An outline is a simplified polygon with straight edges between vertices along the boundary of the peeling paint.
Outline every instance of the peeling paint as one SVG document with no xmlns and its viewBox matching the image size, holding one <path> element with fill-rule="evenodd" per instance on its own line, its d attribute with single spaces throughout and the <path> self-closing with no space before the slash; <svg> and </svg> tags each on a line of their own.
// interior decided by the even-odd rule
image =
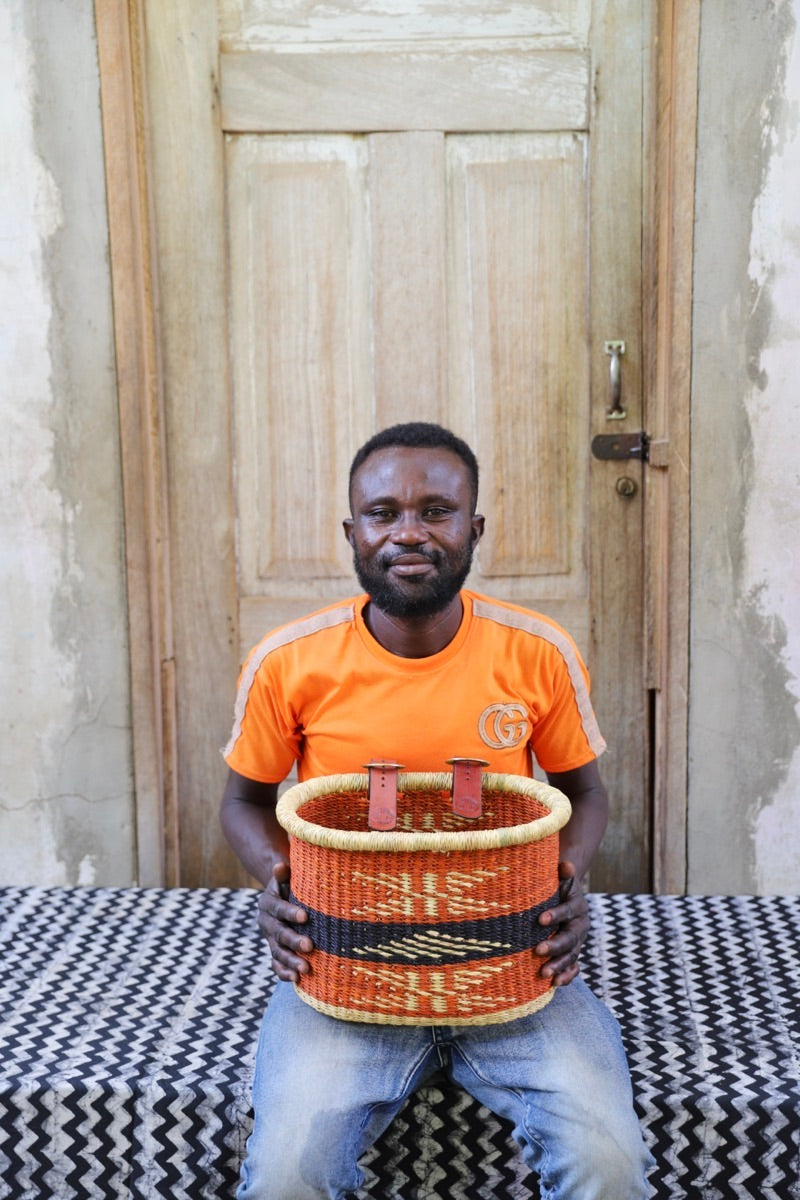
<svg viewBox="0 0 800 1200">
<path fill-rule="evenodd" d="M 10 783 L 34 797 L 38 792 L 38 768 L 58 730 L 60 715 L 75 677 L 71 662 L 53 645 L 50 626 L 50 604 L 61 575 L 59 550 L 51 534 L 59 536 L 63 521 L 63 501 L 47 482 L 52 466 L 54 435 L 49 423 L 53 404 L 49 342 L 51 303 L 45 280 L 42 245 L 64 222 L 57 186 L 36 152 L 33 123 L 34 75 L 32 49 L 7 7 L 1 11 L 0 75 L 6 82 L 10 101 L 1 105 L 3 126 L 0 143 L 3 148 L 0 242 L 4 282 L 0 326 L 3 330 L 2 361 L 8 373 L 8 389 L 4 388 L 3 415 L 2 531 L 4 603 L 0 626 L 4 661 L 12 664 L 13 707 L 3 743 L 2 772 L 4 792 Z M 25 701 L 43 663 L 49 664 L 50 689 L 44 694 L 35 725 L 30 719 Z M 25 317 L 20 328 L 20 307 Z"/>
<path fill-rule="evenodd" d="M 770 735 L 773 775 L 753 823 L 756 882 L 759 891 L 795 892 L 800 884 L 800 848 L 796 834 L 800 819 L 800 551 L 797 544 L 800 513 L 800 400 L 797 383 L 800 358 L 800 224 L 796 200 L 800 192 L 800 39 L 797 34 L 800 4 L 795 4 L 795 23 L 784 35 L 781 103 L 765 106 L 762 142 L 769 156 L 764 184 L 754 208 L 750 245 L 750 275 L 760 307 L 770 315 L 758 344 L 756 385 L 746 403 L 753 449 L 753 474 L 745 521 L 743 577 L 753 612 L 765 632 L 760 645 L 770 648 Z"/>
<path fill-rule="evenodd" d="M 434 0 L 351 0 L 321 4 L 316 0 L 245 0 L 240 4 L 224 6 L 221 17 L 225 31 L 247 43 L 303 42 L 308 41 L 330 42 L 393 39 L 490 37 L 501 38 L 535 37 L 556 44 L 585 43 L 591 7 L 586 0 L 464 0 L 457 7 Z"/>
<path fill-rule="evenodd" d="M 91 6 L 53 5 L 45 0 L 11 0 L 0 7 L 0 360 L 5 377 L 0 399 L 4 437 L 0 446 L 0 565 L 4 602 L 0 612 L 0 649 L 7 685 L 0 699 L 0 883 L 78 884 L 93 881 L 125 884 L 134 878 L 130 725 L 119 458 L 96 52 Z"/>
<path fill-rule="evenodd" d="M 798 435 L 796 388 L 799 352 L 796 323 L 800 300 L 797 260 L 798 225 L 792 210 L 798 193 L 796 29 L 800 0 L 754 0 L 746 6 L 702 5 L 695 275 L 692 502 L 692 610 L 689 805 L 689 885 L 691 891 L 795 891 L 799 880 L 796 838 L 780 838 L 800 817 L 796 759 L 800 736 L 797 701 L 799 620 L 796 533 L 800 516 L 797 485 Z"/>
</svg>

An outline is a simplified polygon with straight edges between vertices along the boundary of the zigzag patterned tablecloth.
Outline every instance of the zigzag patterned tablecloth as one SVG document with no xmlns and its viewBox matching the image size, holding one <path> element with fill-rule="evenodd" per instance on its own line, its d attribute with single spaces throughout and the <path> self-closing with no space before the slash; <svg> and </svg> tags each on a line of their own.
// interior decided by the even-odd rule
<svg viewBox="0 0 800 1200">
<path fill-rule="evenodd" d="M 213 1200 L 232 1197 L 250 1123 L 249 1093 L 258 1023 L 273 984 L 266 947 L 255 932 L 255 893 L 247 890 L 28 889 L 0 888 L 0 1198 L 11 1200 Z M 652 1185 L 657 1200 L 800 1200 L 800 901 L 795 898 L 590 896 L 594 929 L 584 955 L 584 976 L 620 1018 L 645 1135 L 657 1159 Z M 363 1163 L 368 1178 L 358 1200 L 525 1200 L 538 1195 L 535 1182 L 509 1144 L 509 1126 L 441 1079 L 417 1094 Z"/>
</svg>

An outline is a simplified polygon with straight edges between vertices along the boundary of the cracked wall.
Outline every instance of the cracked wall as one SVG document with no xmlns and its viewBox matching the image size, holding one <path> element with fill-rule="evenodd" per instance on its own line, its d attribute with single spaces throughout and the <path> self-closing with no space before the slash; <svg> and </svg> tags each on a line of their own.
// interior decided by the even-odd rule
<svg viewBox="0 0 800 1200">
<path fill-rule="evenodd" d="M 2 437 L 0 441 L 0 566 L 4 601 L 0 609 L 0 643 L 5 685 L 0 694 L 0 884 L 127 884 L 134 879 L 134 838 L 129 695 L 119 453 L 97 65 L 92 4 L 11 0 L 0 7 L 0 340 Z"/>
<path fill-rule="evenodd" d="M 800 0 L 753 0 L 740 6 L 709 0 L 702 5 L 695 258 L 692 426 L 692 582 L 688 865 L 690 890 L 698 892 L 795 892 L 800 882 L 800 568 L 800 407 L 797 381 L 800 376 L 800 94 Z"/>
</svg>

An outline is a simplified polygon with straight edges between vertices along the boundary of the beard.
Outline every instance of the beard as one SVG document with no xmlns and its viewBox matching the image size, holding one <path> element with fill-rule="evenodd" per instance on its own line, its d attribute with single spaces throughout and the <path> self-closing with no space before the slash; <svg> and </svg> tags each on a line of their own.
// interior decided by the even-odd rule
<svg viewBox="0 0 800 1200">
<path fill-rule="evenodd" d="M 394 556 L 385 554 L 366 562 L 354 547 L 353 554 L 354 569 L 361 587 L 369 596 L 372 603 L 388 616 L 404 618 L 432 616 L 444 610 L 460 591 L 471 569 L 474 546 L 470 539 L 460 551 L 447 555 L 437 549 L 425 555 L 437 570 L 432 580 L 407 577 L 401 581 L 388 575 L 388 571 Z"/>
</svg>

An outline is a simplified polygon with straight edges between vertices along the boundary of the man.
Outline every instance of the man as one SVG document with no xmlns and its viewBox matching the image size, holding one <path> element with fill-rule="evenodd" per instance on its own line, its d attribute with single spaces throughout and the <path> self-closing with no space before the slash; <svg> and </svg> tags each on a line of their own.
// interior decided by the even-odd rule
<svg viewBox="0 0 800 1200">
<path fill-rule="evenodd" d="M 477 512 L 478 466 L 470 447 L 444 428 L 412 422 L 377 433 L 356 455 L 350 473 L 351 515 L 343 524 L 364 593 L 269 634 L 251 654 L 240 681 L 233 732 L 225 756 L 231 770 L 222 805 L 222 826 L 240 860 L 263 885 L 259 916 L 279 981 L 263 1022 L 254 1083 L 255 1124 L 242 1174 L 239 1200 L 293 1200 L 345 1196 L 363 1181 L 356 1162 L 427 1075 L 442 1066 L 482 1103 L 513 1121 L 525 1154 L 549 1200 L 641 1200 L 649 1159 L 634 1115 L 627 1067 L 615 1020 L 579 978 L 578 955 L 588 927 L 587 905 L 579 886 L 606 827 L 607 800 L 595 760 L 604 747 L 589 701 L 588 676 L 570 637 L 546 618 L 462 589 L 485 521 Z M 278 784 L 297 760 L 299 779 L 350 772 L 371 759 L 395 759 L 412 771 L 436 771 L 453 755 L 489 759 L 490 770 L 530 776 L 533 752 L 552 784 L 570 797 L 572 816 L 560 835 L 561 902 L 539 918 L 554 931 L 534 952 L 550 959 L 538 968 L 557 988 L 551 1002 L 527 1018 L 485 1027 L 416 1027 L 353 1023 L 323 1015 L 298 998 L 291 983 L 313 969 L 313 945 L 302 929 L 307 914 L 288 901 L 289 855 L 287 840 L 274 815 Z M 499 738 L 488 717 L 501 710 L 509 715 L 508 733 Z"/>
</svg>

